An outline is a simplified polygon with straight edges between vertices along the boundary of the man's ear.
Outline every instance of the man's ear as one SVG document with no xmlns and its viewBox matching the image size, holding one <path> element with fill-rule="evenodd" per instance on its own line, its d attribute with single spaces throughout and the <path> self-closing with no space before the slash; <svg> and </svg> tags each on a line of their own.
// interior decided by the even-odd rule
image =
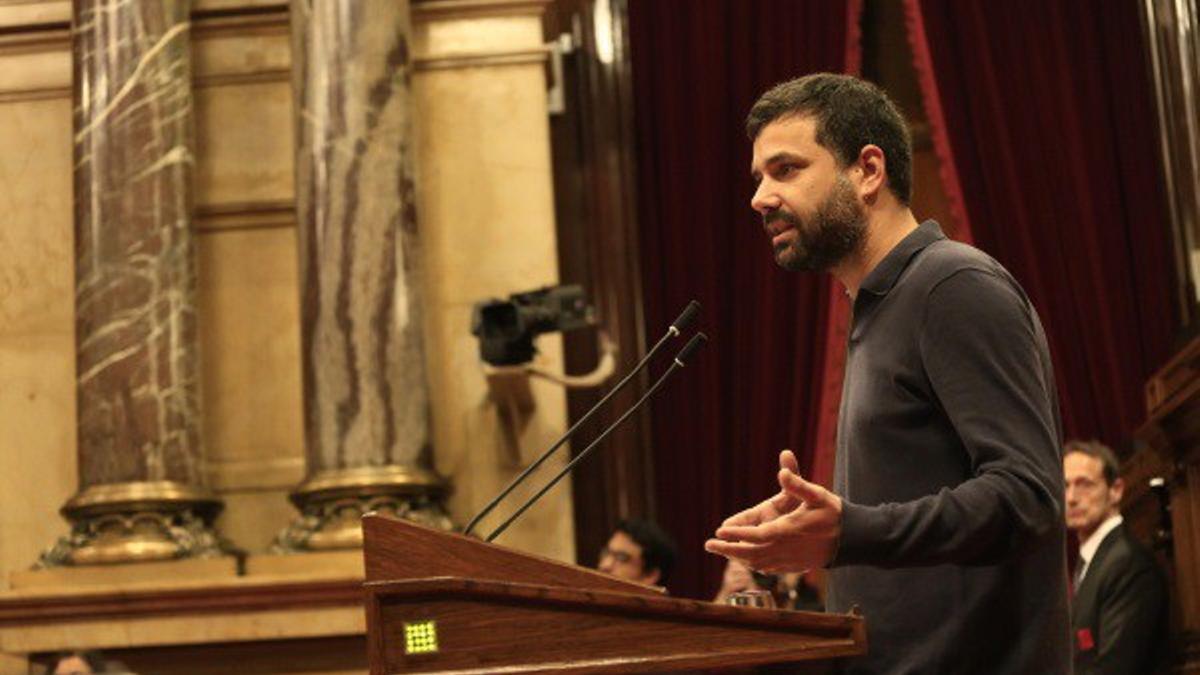
<svg viewBox="0 0 1200 675">
<path fill-rule="evenodd" d="M 1119 505 L 1123 497 L 1125 486 L 1123 479 L 1118 477 L 1113 482 L 1109 489 L 1112 495 L 1113 502 Z"/>
<path fill-rule="evenodd" d="M 886 158 L 881 148 L 871 143 L 862 148 L 856 163 L 856 167 L 861 173 L 861 180 L 858 187 L 859 196 L 868 204 L 874 202 L 886 185 L 887 181 L 886 164 Z"/>
</svg>

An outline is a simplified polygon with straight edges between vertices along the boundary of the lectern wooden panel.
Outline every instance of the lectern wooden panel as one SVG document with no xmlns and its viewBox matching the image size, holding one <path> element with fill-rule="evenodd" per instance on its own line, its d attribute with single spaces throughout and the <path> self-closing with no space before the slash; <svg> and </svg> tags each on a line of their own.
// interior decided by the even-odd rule
<svg viewBox="0 0 1200 675">
<path fill-rule="evenodd" d="M 369 663 L 373 674 L 408 672 L 476 673 L 576 672 L 580 673 L 653 672 L 734 667 L 783 662 L 811 663 L 865 652 L 865 626 L 862 617 L 728 606 L 667 597 L 650 588 L 625 582 L 595 572 L 380 516 L 364 518 Z M 442 563 L 450 574 L 427 574 Z"/>
<path fill-rule="evenodd" d="M 404 580 L 435 577 L 455 577 L 529 583 L 578 588 L 604 589 L 623 592 L 659 595 L 659 591 L 651 587 L 618 579 L 592 570 L 517 551 L 461 535 L 433 530 L 406 521 L 375 515 L 367 515 L 362 521 L 364 536 L 365 576 L 367 582 Z"/>
</svg>

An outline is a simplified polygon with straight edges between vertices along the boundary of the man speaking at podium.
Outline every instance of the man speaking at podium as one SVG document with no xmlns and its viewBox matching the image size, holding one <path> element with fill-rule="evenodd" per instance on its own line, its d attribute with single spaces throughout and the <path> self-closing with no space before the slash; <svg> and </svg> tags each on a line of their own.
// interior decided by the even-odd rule
<svg viewBox="0 0 1200 675">
<path fill-rule="evenodd" d="M 1059 418 L 1052 368 L 1042 326 L 1026 295 L 1005 269 L 984 253 L 946 238 L 935 221 L 918 224 L 911 211 L 911 144 L 906 124 L 893 103 L 875 86 L 847 75 L 815 74 L 778 85 L 756 101 L 746 126 L 753 143 L 752 175 L 759 184 L 750 204 L 761 216 L 778 264 L 789 270 L 830 271 L 854 302 L 838 425 L 833 491 L 802 479 L 791 451 L 780 454 L 779 494 L 724 521 L 706 549 L 773 574 L 829 566 L 828 610 L 843 613 L 859 607 L 866 621 L 868 654 L 843 663 L 846 673 L 1069 673 L 1071 665 Z"/>
</svg>

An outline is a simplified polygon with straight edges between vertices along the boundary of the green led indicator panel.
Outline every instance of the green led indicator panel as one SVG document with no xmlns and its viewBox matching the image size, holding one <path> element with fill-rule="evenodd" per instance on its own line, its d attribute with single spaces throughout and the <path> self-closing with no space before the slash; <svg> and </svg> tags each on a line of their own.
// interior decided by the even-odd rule
<svg viewBox="0 0 1200 675">
<path fill-rule="evenodd" d="M 436 622 L 432 620 L 404 623 L 405 641 L 405 654 L 425 654 L 438 652 L 437 631 Z"/>
</svg>

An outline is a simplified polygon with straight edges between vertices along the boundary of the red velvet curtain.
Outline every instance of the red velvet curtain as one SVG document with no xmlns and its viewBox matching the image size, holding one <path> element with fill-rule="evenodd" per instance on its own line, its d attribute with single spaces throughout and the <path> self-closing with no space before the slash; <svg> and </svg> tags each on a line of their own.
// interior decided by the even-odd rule
<svg viewBox="0 0 1200 675">
<path fill-rule="evenodd" d="M 680 560 L 669 586 L 674 594 L 708 598 L 718 585 L 724 561 L 703 552 L 703 543 L 724 517 L 759 500 L 774 491 L 778 450 L 791 447 L 811 466 L 819 415 L 818 398 L 824 375 L 826 325 L 830 312 L 830 283 L 825 276 L 788 273 L 777 268 L 758 216 L 751 211 L 750 146 L 742 131 L 745 116 L 757 96 L 774 84 L 809 72 L 857 70 L 858 54 L 857 30 L 861 4 L 858 0 L 629 0 L 629 38 L 633 68 L 639 168 L 638 194 L 646 323 L 653 341 L 691 298 L 705 306 L 698 326 L 712 338 L 709 347 L 652 403 L 658 520 L 679 542 Z"/>
<path fill-rule="evenodd" d="M 1144 419 L 1143 382 L 1169 356 L 1176 320 L 1171 300 L 1169 236 L 1156 150 L 1155 118 L 1136 3 L 1083 0 L 996 2 L 949 0 L 906 0 L 912 41 L 928 109 L 941 109 L 931 118 L 939 151 L 950 148 L 955 171 L 943 174 L 952 202 L 962 203 L 976 244 L 1003 263 L 1026 289 L 1044 321 L 1054 358 L 1066 435 L 1097 438 L 1120 447 Z"/>
</svg>

